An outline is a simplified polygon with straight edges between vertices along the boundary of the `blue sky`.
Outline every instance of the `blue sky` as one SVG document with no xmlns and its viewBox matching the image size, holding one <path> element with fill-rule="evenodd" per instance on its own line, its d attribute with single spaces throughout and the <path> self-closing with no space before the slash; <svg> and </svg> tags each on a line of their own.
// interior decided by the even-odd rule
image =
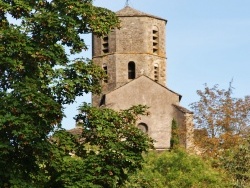
<svg viewBox="0 0 250 188">
<path fill-rule="evenodd" d="M 182 98 L 181 105 L 187 108 L 190 103 L 199 100 L 195 90 L 204 89 L 204 82 L 211 86 L 219 84 L 220 88 L 227 88 L 233 78 L 234 97 L 243 97 L 250 94 L 250 88 L 249 84 L 250 78 L 250 0 L 208 0 L 210 1 L 193 0 L 130 0 L 129 3 L 131 7 L 141 11 L 161 17 L 168 20 L 166 27 L 167 31 L 166 40 L 167 38 L 167 87 L 183 96 Z M 74 128 L 74 121 L 72 118 L 77 112 L 77 106 L 84 100 L 90 103 L 90 94 L 83 97 L 79 98 L 77 103 L 66 107 L 65 112 L 67 116 L 62 123 L 64 128 Z M 121 9 L 125 6 L 125 0 L 94 0 L 94 5 L 107 8 L 113 11 L 117 11 Z M 87 57 L 91 57 L 91 50 L 84 52 L 82 56 Z M 86 36 L 86 42 L 91 46 L 90 36 Z"/>
</svg>

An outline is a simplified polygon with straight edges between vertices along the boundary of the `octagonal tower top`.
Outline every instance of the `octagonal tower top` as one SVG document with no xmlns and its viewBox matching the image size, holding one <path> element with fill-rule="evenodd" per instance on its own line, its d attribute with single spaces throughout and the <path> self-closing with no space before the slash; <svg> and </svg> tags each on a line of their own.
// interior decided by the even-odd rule
<svg viewBox="0 0 250 188">
<path fill-rule="evenodd" d="M 159 17 L 149 14 L 142 12 L 130 7 L 131 6 L 125 6 L 124 8 L 116 12 L 116 15 L 119 17 L 149 17 L 165 21 L 167 22 L 167 20 L 160 17 Z"/>
</svg>

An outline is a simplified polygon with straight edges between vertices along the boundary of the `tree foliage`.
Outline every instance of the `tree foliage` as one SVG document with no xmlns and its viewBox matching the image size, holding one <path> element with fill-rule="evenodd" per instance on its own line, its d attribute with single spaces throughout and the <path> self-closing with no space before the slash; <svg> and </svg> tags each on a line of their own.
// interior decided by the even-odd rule
<svg viewBox="0 0 250 188">
<path fill-rule="evenodd" d="M 177 122 L 174 118 L 172 121 L 171 137 L 170 142 L 170 148 L 173 149 L 178 147 L 180 143 L 179 136 L 180 132 L 179 134 L 179 127 Z"/>
<path fill-rule="evenodd" d="M 220 188 L 229 187 L 232 185 L 224 171 L 220 171 L 211 167 L 211 163 L 205 161 L 199 157 L 189 154 L 182 150 L 178 149 L 175 149 L 170 152 L 166 151 L 162 153 L 150 152 L 145 158 L 146 163 L 144 165 L 143 169 L 130 177 L 124 187 L 125 188 L 133 187 L 138 188 L 167 188 L 165 187 L 174 188 L 178 188 L 182 187 L 189 188 L 193 187 Z"/>
<path fill-rule="evenodd" d="M 190 105 L 194 112 L 194 116 L 196 127 L 201 130 L 196 131 L 204 134 L 196 134 L 196 143 L 200 146 L 202 151 L 206 154 L 212 155 L 212 156 L 216 155 L 220 152 L 239 144 L 242 138 L 246 138 L 249 132 L 250 118 L 250 97 L 248 96 L 242 99 L 240 98 L 234 98 L 232 95 L 233 88 L 230 82 L 229 88 L 226 90 L 218 88 L 218 84 L 210 88 L 206 85 L 204 91 L 198 89 L 197 93 L 200 98 L 199 102 L 195 102 Z"/>
<path fill-rule="evenodd" d="M 118 187 L 123 184 L 130 174 L 134 173 L 136 169 L 140 169 L 143 161 L 142 153 L 147 152 L 152 144 L 152 140 L 136 127 L 134 125 L 140 114 L 143 115 L 146 111 L 146 107 L 142 106 L 135 106 L 130 108 L 130 109 L 117 112 L 113 110 L 104 108 L 100 109 L 91 107 L 86 104 L 80 108 L 81 113 L 77 118 L 79 123 L 78 126 L 78 134 L 73 134 L 60 130 L 56 132 L 50 140 L 53 148 L 50 151 L 51 160 L 40 161 L 40 167 L 39 174 L 32 176 L 36 186 L 41 185 L 41 187 L 91 187 L 95 188 L 100 187 Z"/>
<path fill-rule="evenodd" d="M 219 163 L 222 168 L 226 169 L 228 173 L 232 176 L 234 185 L 235 188 L 245 188 L 250 187 L 250 142 L 249 138 L 245 140 L 238 146 L 227 150 L 226 150 L 220 158 Z"/>
<path fill-rule="evenodd" d="M 92 64 L 92 62 L 83 58 L 73 59 L 71 55 L 76 55 L 87 49 L 87 45 L 84 41 L 84 34 L 92 32 L 100 36 L 107 33 L 113 28 L 119 26 L 119 21 L 113 12 L 103 8 L 93 6 L 91 0 L 2 0 L 0 3 L 0 96 L 1 100 L 0 105 L 0 187 L 33 187 L 30 185 L 37 177 L 44 176 L 39 170 L 46 160 L 56 160 L 51 156 L 51 152 L 54 148 L 53 142 L 49 142 L 48 137 L 54 130 L 60 128 L 61 121 L 64 115 L 63 110 L 63 105 L 73 103 L 76 96 L 81 96 L 85 93 L 90 92 L 96 93 L 100 92 L 100 88 L 99 81 L 103 78 L 104 74 L 101 69 Z M 66 156 L 65 160 L 67 162 L 68 158 Z"/>
</svg>

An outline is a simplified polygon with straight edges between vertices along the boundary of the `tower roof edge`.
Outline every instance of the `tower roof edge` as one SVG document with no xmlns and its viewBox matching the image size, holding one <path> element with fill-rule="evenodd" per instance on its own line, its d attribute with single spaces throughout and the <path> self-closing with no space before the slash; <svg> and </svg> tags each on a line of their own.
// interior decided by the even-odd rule
<svg viewBox="0 0 250 188">
<path fill-rule="evenodd" d="M 145 13 L 130 7 L 131 6 L 125 6 L 124 8 L 116 12 L 116 15 L 119 17 L 151 17 L 157 19 L 162 20 L 166 22 L 167 22 L 167 20 L 163 18 L 149 14 Z"/>
</svg>

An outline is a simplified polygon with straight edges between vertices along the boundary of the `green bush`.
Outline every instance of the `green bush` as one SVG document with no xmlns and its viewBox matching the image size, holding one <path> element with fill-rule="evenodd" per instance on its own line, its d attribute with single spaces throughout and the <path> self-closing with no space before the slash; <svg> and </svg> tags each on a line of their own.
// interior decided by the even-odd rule
<svg viewBox="0 0 250 188">
<path fill-rule="evenodd" d="M 137 172 L 135 175 L 131 176 L 129 180 L 124 187 L 125 188 L 131 187 L 150 188 L 167 188 L 165 187 L 174 188 L 199 188 L 197 187 L 206 188 L 210 188 L 230 187 L 231 184 L 226 174 L 211 167 L 210 163 L 205 161 L 197 156 L 189 154 L 182 150 L 178 149 L 179 150 L 167 151 L 162 153 L 152 152 L 145 157 L 146 162 L 142 170 Z"/>
<path fill-rule="evenodd" d="M 225 169 L 227 170 L 227 171 L 232 177 L 234 185 L 233 187 L 238 188 L 246 188 L 250 187 L 250 141 L 248 138 L 248 140 L 244 142 L 240 145 L 238 147 L 227 149 L 229 150 L 224 151 L 223 155 L 220 156 L 220 166 Z"/>
</svg>

